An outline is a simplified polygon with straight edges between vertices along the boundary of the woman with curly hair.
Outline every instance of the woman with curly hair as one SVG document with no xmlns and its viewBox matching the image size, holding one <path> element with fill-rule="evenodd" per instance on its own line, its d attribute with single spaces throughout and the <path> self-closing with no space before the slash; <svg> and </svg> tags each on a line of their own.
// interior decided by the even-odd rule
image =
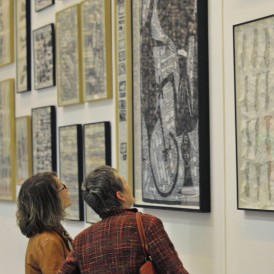
<svg viewBox="0 0 274 274">
<path fill-rule="evenodd" d="M 65 259 L 68 254 L 72 249 L 72 239 L 60 223 L 65 217 L 65 209 L 71 205 L 67 187 L 61 183 L 54 172 L 44 172 L 33 175 L 22 184 L 19 194 L 17 204 L 17 223 L 21 231 L 29 240 L 26 252 L 25 263 L 25 274 L 31 274 L 39 273 L 48 274 L 56 273 L 58 269 Z"/>
</svg>

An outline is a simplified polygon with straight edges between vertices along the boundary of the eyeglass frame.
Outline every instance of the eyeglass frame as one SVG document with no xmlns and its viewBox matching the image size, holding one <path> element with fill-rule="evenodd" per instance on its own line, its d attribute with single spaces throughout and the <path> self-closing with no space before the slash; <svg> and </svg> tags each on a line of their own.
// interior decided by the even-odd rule
<svg viewBox="0 0 274 274">
<path fill-rule="evenodd" d="M 60 189 L 59 187 L 59 192 L 64 191 L 62 190 L 67 189 L 67 186 L 65 184 L 61 183 L 62 187 Z"/>
</svg>

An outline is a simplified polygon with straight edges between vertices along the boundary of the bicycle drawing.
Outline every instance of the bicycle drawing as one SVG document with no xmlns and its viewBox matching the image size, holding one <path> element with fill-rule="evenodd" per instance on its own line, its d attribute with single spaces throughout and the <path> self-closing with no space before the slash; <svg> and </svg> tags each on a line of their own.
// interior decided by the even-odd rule
<svg viewBox="0 0 274 274">
<path fill-rule="evenodd" d="M 197 0 L 143 0 L 140 6 L 140 31 L 139 51 L 140 55 L 140 87 L 142 158 L 142 198 L 144 202 L 177 205 L 199 206 L 199 186 L 200 179 L 199 166 L 199 105 L 198 80 Z"/>
</svg>

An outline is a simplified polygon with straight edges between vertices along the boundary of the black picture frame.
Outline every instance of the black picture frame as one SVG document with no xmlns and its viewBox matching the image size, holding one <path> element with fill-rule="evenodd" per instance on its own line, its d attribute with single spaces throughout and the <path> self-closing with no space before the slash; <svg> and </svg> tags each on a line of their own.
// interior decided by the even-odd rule
<svg viewBox="0 0 274 274">
<path fill-rule="evenodd" d="M 35 11 L 38 12 L 43 10 L 50 6 L 54 5 L 55 4 L 55 0 L 35 0 Z"/>
<path fill-rule="evenodd" d="M 53 171 L 57 172 L 57 158 L 56 135 L 56 110 L 55 106 L 44 106 L 46 107 L 31 108 L 32 126 L 32 160 L 33 158 L 32 172 L 33 174 L 43 172 Z"/>
<path fill-rule="evenodd" d="M 97 123 L 91 123 L 83 125 L 83 133 L 84 155 L 84 177 L 86 177 L 88 173 L 96 168 L 101 165 L 111 165 L 112 161 L 111 156 L 111 133 L 110 122 L 99 122 Z M 94 223 L 101 219 L 99 217 L 85 202 L 86 223 Z"/>
<path fill-rule="evenodd" d="M 28 91 L 31 91 L 31 0 L 19 0 L 14 3 L 16 3 L 16 92 L 20 93 Z"/>
<path fill-rule="evenodd" d="M 210 212 L 210 153 L 209 130 L 209 87 L 208 64 L 208 1 L 202 0 L 174 1 L 160 0 L 155 7 L 153 0 L 147 5 L 142 5 L 143 1 L 132 1 L 133 70 L 133 106 L 134 182 L 135 205 L 139 207 L 145 207 L 178 210 L 198 212 Z"/>
<path fill-rule="evenodd" d="M 70 207 L 66 209 L 66 215 L 65 219 L 69 220 L 78 221 L 83 221 L 84 217 L 84 213 L 83 202 L 81 192 L 81 186 L 83 179 L 83 157 L 82 134 L 82 125 L 78 124 L 71 125 L 63 126 L 59 127 L 59 177 L 62 183 L 66 185 L 69 190 L 71 202 L 72 202 Z"/>
<path fill-rule="evenodd" d="M 274 50 L 272 41 L 274 38 L 273 31 L 274 15 L 273 15 L 233 25 L 234 76 L 235 104 L 236 161 L 237 175 L 237 209 L 242 210 L 269 211 L 274 211 L 274 185 L 273 176 L 274 166 L 272 160 L 274 153 L 273 129 L 274 103 L 272 91 L 274 87 L 273 73 L 274 63 L 272 58 Z"/>
<path fill-rule="evenodd" d="M 51 23 L 37 29 L 33 31 L 33 42 L 34 76 L 34 87 L 36 90 L 43 89 L 48 87 L 55 86 L 56 82 L 55 73 L 55 42 L 54 25 L 55 24 Z"/>
</svg>

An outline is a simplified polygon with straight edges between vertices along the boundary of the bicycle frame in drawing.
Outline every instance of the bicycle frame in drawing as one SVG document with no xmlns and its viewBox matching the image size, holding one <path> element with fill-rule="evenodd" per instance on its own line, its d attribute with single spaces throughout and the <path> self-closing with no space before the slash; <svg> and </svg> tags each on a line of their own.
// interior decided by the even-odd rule
<svg viewBox="0 0 274 274">
<path fill-rule="evenodd" d="M 133 67 L 134 71 L 133 78 L 134 153 L 134 193 L 137 206 L 205 212 L 210 212 L 209 120 L 208 75 L 207 1 L 201 0 L 172 1 L 168 0 L 144 0 L 140 1 L 133 1 Z"/>
</svg>

